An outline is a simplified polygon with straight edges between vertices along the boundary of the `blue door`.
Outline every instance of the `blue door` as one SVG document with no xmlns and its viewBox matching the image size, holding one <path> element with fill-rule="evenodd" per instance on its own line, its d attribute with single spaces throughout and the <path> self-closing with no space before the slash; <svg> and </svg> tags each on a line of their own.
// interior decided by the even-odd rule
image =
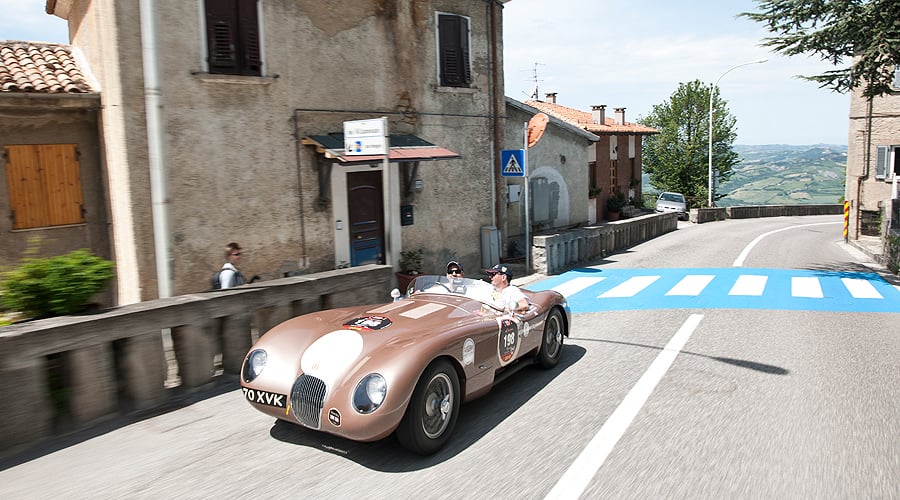
<svg viewBox="0 0 900 500">
<path fill-rule="evenodd" d="M 368 264 L 384 264 L 384 237 L 382 183 L 382 172 L 377 171 L 347 173 L 348 192 L 349 232 L 351 256 L 351 266 L 358 266 Z"/>
</svg>

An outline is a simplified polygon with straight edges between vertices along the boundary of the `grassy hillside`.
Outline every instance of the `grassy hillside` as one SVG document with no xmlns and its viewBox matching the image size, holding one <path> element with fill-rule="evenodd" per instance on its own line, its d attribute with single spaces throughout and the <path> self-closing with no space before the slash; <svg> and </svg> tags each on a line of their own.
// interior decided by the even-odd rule
<svg viewBox="0 0 900 500">
<path fill-rule="evenodd" d="M 843 198 L 846 173 L 847 145 L 815 145 L 805 146 L 783 145 L 735 145 L 734 149 L 739 155 L 742 161 L 734 167 L 734 174 L 730 180 L 719 187 L 717 191 L 728 195 L 717 201 L 718 206 L 784 204 L 822 204 L 839 203 Z"/>
</svg>

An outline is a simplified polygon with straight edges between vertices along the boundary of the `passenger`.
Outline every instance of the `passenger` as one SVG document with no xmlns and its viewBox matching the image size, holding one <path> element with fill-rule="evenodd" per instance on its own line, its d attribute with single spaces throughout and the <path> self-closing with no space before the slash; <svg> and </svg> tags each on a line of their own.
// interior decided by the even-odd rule
<svg viewBox="0 0 900 500">
<path fill-rule="evenodd" d="M 526 312 L 529 308 L 529 303 L 527 298 L 521 290 L 516 286 L 511 284 L 512 277 L 512 273 L 508 265 L 498 264 L 484 271 L 491 276 L 491 283 L 494 288 L 494 292 L 491 298 L 495 306 L 508 312 Z"/>
</svg>

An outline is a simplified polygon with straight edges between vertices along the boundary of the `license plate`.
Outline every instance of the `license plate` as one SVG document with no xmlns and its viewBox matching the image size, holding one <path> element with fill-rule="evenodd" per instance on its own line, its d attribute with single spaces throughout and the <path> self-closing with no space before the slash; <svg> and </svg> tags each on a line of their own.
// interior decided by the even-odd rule
<svg viewBox="0 0 900 500">
<path fill-rule="evenodd" d="M 244 387 L 242 389 L 246 399 L 250 402 L 253 403 L 280 408 L 286 408 L 287 400 L 287 396 L 283 394 L 272 393 L 265 391 L 257 390 Z"/>
</svg>

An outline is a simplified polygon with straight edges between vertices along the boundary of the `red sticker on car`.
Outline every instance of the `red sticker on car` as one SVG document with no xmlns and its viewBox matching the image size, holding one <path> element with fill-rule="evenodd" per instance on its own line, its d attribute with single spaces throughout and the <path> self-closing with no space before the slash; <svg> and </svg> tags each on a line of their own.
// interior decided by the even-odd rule
<svg viewBox="0 0 900 500">
<path fill-rule="evenodd" d="M 362 317 L 356 318 L 342 325 L 345 328 L 351 330 L 379 330 L 389 326 L 393 323 L 389 318 L 381 316 L 368 316 L 366 317 Z"/>
</svg>

